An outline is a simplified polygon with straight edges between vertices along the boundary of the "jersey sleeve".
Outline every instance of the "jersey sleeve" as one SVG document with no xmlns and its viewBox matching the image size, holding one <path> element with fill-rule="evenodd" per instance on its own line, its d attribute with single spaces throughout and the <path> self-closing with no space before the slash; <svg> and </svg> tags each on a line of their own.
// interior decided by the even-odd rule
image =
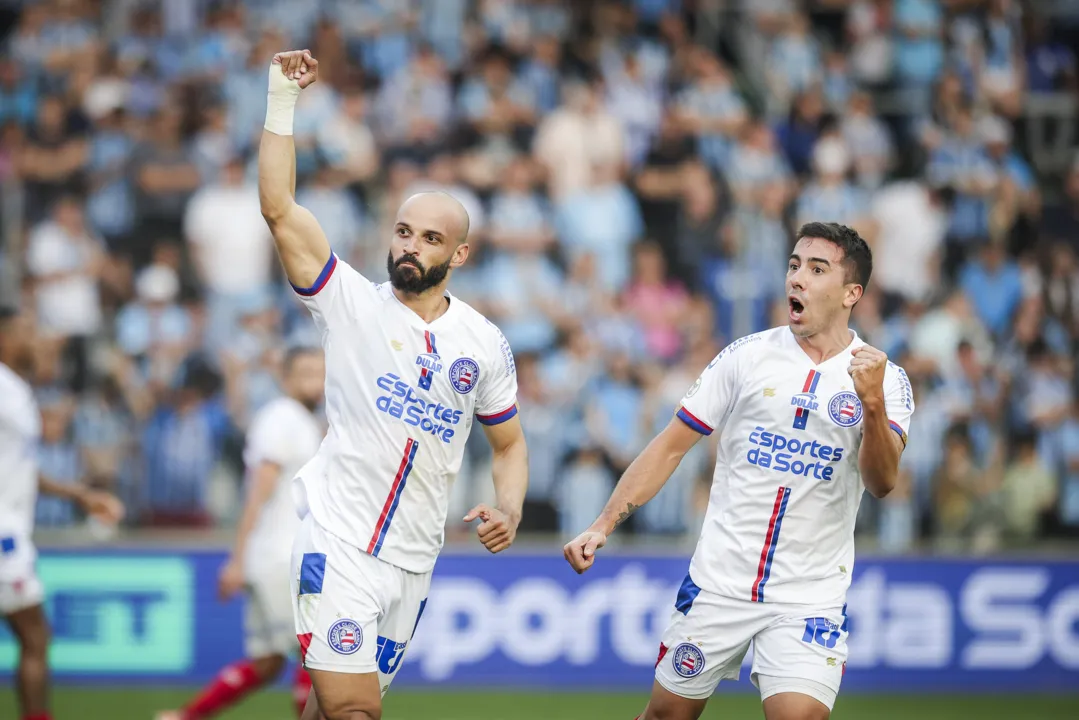
<svg viewBox="0 0 1079 720">
<path fill-rule="evenodd" d="M 885 395 L 885 410 L 889 421 L 889 425 L 901 438 L 905 447 L 914 409 L 913 393 L 909 379 L 904 369 L 899 366 L 889 362 L 886 369 L 884 385 Z"/>
<path fill-rule="evenodd" d="M 271 462 L 283 466 L 288 465 L 292 444 L 290 424 L 277 407 L 270 406 L 256 417 L 248 433 L 243 456 L 245 466 L 250 470 L 264 462 Z"/>
<path fill-rule="evenodd" d="M 334 252 L 330 257 L 313 285 L 302 289 L 292 284 L 293 289 L 312 314 L 316 324 L 323 332 L 334 327 L 337 322 L 352 320 L 362 316 L 365 311 L 375 306 L 378 300 L 378 293 L 374 284 L 345 262 L 339 259 Z"/>
<path fill-rule="evenodd" d="M 477 420 L 482 424 L 490 426 L 499 424 L 513 418 L 517 413 L 517 379 L 515 363 L 510 345 L 502 333 L 491 323 L 495 338 L 492 344 L 489 376 L 481 379 L 475 410 Z"/>
<path fill-rule="evenodd" d="M 726 421 L 737 393 L 738 383 L 738 366 L 741 358 L 736 355 L 731 346 L 720 353 L 705 369 L 685 394 L 677 411 L 677 417 L 692 429 L 706 436 L 721 428 Z"/>
</svg>

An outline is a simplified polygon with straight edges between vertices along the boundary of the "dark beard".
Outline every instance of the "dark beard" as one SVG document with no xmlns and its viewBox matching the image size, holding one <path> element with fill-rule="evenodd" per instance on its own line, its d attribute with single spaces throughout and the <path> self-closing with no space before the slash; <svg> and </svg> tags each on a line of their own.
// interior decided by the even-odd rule
<svg viewBox="0 0 1079 720">
<path fill-rule="evenodd" d="M 448 274 L 452 257 L 442 264 L 425 269 L 420 261 L 415 257 L 404 255 L 395 263 L 391 251 L 387 256 L 387 270 L 392 286 L 396 289 L 409 294 L 420 294 L 442 283 Z M 401 267 L 406 262 L 414 265 L 415 271 Z"/>
</svg>

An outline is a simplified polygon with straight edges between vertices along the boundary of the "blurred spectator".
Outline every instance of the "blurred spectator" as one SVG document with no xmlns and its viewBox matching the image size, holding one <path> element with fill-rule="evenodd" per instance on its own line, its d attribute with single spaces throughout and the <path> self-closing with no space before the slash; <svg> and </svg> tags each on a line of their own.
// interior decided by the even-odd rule
<svg viewBox="0 0 1079 720">
<path fill-rule="evenodd" d="M 743 207 L 759 207 L 761 203 L 761 195 L 774 185 L 781 185 L 785 188 L 784 201 L 789 191 L 791 178 L 790 169 L 776 145 L 775 136 L 766 124 L 762 122 L 750 125 L 743 132 L 739 142 L 731 154 L 730 161 L 723 169 L 736 204 Z"/>
<path fill-rule="evenodd" d="M 1062 243 L 1070 245 L 1074 252 L 1079 253 L 1079 152 L 1077 152 L 1064 179 L 1064 193 L 1059 202 L 1049 206 L 1044 214 L 1041 225 L 1041 234 L 1044 240 L 1050 243 Z"/>
<path fill-rule="evenodd" d="M 20 173 L 26 184 L 29 219 L 33 222 L 43 217 L 61 195 L 81 192 L 84 180 L 83 174 L 88 157 L 87 128 L 86 120 L 79 111 L 68 108 L 62 97 L 53 95 L 42 98 L 38 106 L 36 121 L 28 130 L 27 142 L 22 148 L 18 162 Z"/>
<path fill-rule="evenodd" d="M 927 89 L 940 72 L 944 58 L 943 38 L 944 22 L 943 10 L 937 0 L 894 0 L 893 17 L 895 36 L 895 69 L 897 78 L 901 86 L 917 90 Z M 911 95 L 912 100 L 923 96 L 917 93 Z"/>
<path fill-rule="evenodd" d="M 944 268 L 949 277 L 953 277 L 970 252 L 971 245 L 988 237 L 990 233 L 990 209 L 992 197 L 998 187 L 999 180 L 980 140 L 977 136 L 970 105 L 962 105 L 955 109 L 952 119 L 952 131 L 944 136 L 931 154 L 927 167 L 927 177 L 931 185 L 937 187 L 948 186 L 955 192 L 948 235 Z"/>
<path fill-rule="evenodd" d="M 714 183 L 695 158 L 693 140 L 683 132 L 680 121 L 674 112 L 668 110 L 662 118 L 641 167 L 637 168 L 634 180 L 634 189 L 638 198 L 647 235 L 654 237 L 663 247 L 669 261 L 677 263 L 683 259 L 682 247 L 670 233 L 678 218 L 680 201 L 685 191 L 690 191 L 699 183 L 705 183 L 707 187 L 700 192 L 716 193 Z M 686 251 L 693 252 L 691 248 L 685 247 Z"/>
<path fill-rule="evenodd" d="M 952 425 L 945 438 L 945 451 L 943 461 L 934 481 L 936 488 L 936 525 L 938 541 L 942 549 L 983 552 L 994 548 L 1001 529 L 1001 520 L 995 494 L 999 486 L 1000 466 L 991 461 L 982 467 L 976 462 L 967 429 L 964 425 Z"/>
<path fill-rule="evenodd" d="M 822 68 L 820 50 L 810 31 L 809 17 L 801 13 L 794 13 L 776 38 L 772 42 L 767 67 L 767 80 L 773 114 L 785 114 L 789 109 L 793 97 L 821 80 Z"/>
<path fill-rule="evenodd" d="M 138 363 L 142 377 L 166 387 L 178 370 L 182 359 L 194 348 L 193 324 L 188 312 L 177 304 L 180 286 L 178 277 L 173 269 L 165 265 L 152 264 L 141 270 L 135 281 L 136 298 L 119 311 L 115 319 L 118 347 L 129 357 Z"/>
<path fill-rule="evenodd" d="M 850 100 L 839 127 L 840 133 L 846 146 L 852 155 L 854 174 L 861 188 L 873 190 L 879 187 L 892 167 L 894 150 L 892 140 L 887 126 L 875 115 L 871 97 L 867 93 L 858 92 L 851 95 Z"/>
<path fill-rule="evenodd" d="M 847 34 L 851 41 L 850 59 L 852 74 L 857 81 L 871 87 L 883 87 L 891 78 L 894 65 L 894 43 L 892 35 L 893 11 L 893 3 L 888 0 L 854 0 L 849 4 L 846 22 Z"/>
<path fill-rule="evenodd" d="M 54 390 L 39 393 L 36 399 L 41 413 L 41 442 L 37 450 L 37 460 L 41 475 L 54 483 L 70 486 L 80 483 L 83 479 L 83 470 L 78 450 L 71 436 L 71 421 L 75 404 L 72 397 L 61 391 Z M 45 496 L 40 498 L 37 505 L 35 523 L 42 526 L 65 526 L 74 524 L 76 517 L 74 504 L 61 498 Z"/>
<path fill-rule="evenodd" d="M 190 196 L 197 190 L 202 179 L 198 169 L 182 137 L 182 117 L 177 108 L 161 108 L 153 119 L 149 137 L 136 150 L 132 159 L 133 173 L 136 183 L 136 206 L 139 212 L 137 228 L 138 241 L 132 244 L 133 261 L 136 267 L 142 267 L 148 260 L 154 243 L 162 241 L 179 241 L 185 207 Z"/>
<path fill-rule="evenodd" d="M 867 212 L 868 204 L 865 192 L 846 180 L 851 164 L 850 151 L 840 135 L 830 133 L 819 140 L 813 150 L 813 162 L 814 176 L 803 190 L 798 200 L 795 212 L 795 223 L 799 226 L 816 218 L 826 217 L 855 229 L 864 237 L 872 241 L 874 236 L 871 220 Z"/>
<path fill-rule="evenodd" d="M 878 232 L 874 246 L 874 269 L 872 281 L 889 295 L 888 301 L 893 308 L 903 301 L 927 302 L 939 285 L 940 263 L 947 224 L 947 199 L 944 193 L 914 180 L 902 180 L 885 186 L 875 195 L 870 209 L 871 217 Z"/>
<path fill-rule="evenodd" d="M 340 110 L 333 118 L 320 127 L 317 133 L 318 152 L 328 164 L 343 175 L 343 179 L 347 185 L 354 188 L 371 180 L 378 169 L 380 157 L 373 132 L 367 123 L 367 99 L 361 87 L 351 86 L 342 93 Z"/>
<path fill-rule="evenodd" d="M 557 202 L 601 183 L 596 177 L 597 170 L 609 177 L 617 177 L 624 159 L 626 143 L 623 130 L 617 119 L 607 112 L 602 105 L 602 83 L 594 79 L 591 83 L 575 82 L 563 88 L 564 105 L 543 119 L 538 126 L 533 149 L 536 158 L 544 167 L 548 175 L 548 194 Z"/>
<path fill-rule="evenodd" d="M 1037 449 L 1037 436 L 1032 433 L 1023 433 L 1012 439 L 1014 457 L 1004 474 L 1002 490 L 1006 530 L 1014 541 L 1027 542 L 1033 540 L 1052 510 L 1057 497 L 1057 482 L 1055 476 L 1039 457 Z"/>
<path fill-rule="evenodd" d="M 411 61 L 383 85 L 378 100 L 381 134 L 393 152 L 409 154 L 415 159 L 423 159 L 423 155 L 430 152 L 446 136 L 453 109 L 451 89 L 441 60 L 431 49 L 421 47 Z"/>
<path fill-rule="evenodd" d="M 128 176 L 128 165 L 136 145 L 130 136 L 132 128 L 118 93 L 110 98 L 103 94 L 90 114 L 93 121 L 93 129 L 90 139 L 88 164 L 88 192 L 86 210 L 91 225 L 103 238 L 114 255 L 130 258 L 137 253 L 135 233 L 136 209 L 133 188 Z"/>
<path fill-rule="evenodd" d="M 98 282 L 104 273 L 105 259 L 101 242 L 86 230 L 82 206 L 76 198 L 67 196 L 57 202 L 51 219 L 41 223 L 32 230 L 27 249 L 27 266 L 33 278 L 37 318 L 44 336 L 62 341 L 73 363 L 72 387 L 77 391 L 83 389 L 88 381 L 90 342 L 101 329 L 103 320 Z"/>
<path fill-rule="evenodd" d="M 210 479 L 219 459 L 223 441 L 230 430 L 230 421 L 219 393 L 220 377 L 203 359 L 193 355 L 181 366 L 174 389 L 149 419 L 142 438 L 142 449 L 147 467 L 145 477 L 147 481 L 144 522 L 159 526 L 204 526 L 212 522 L 207 503 Z"/>
<path fill-rule="evenodd" d="M 1073 397 L 1070 414 L 1063 426 L 1061 433 L 1062 465 L 1061 472 L 1062 478 L 1060 494 L 1060 520 L 1073 532 L 1079 528 L 1079 398 Z"/>
<path fill-rule="evenodd" d="M 624 285 L 630 274 L 629 248 L 638 239 L 643 229 L 643 224 L 636 201 L 628 189 L 619 179 L 619 171 L 617 165 L 595 165 L 591 170 L 591 187 L 579 189 L 573 196 L 562 201 L 556 208 L 556 223 L 560 241 L 570 255 L 575 256 L 583 252 L 590 252 L 603 260 L 599 265 L 599 279 L 608 291 L 615 291 Z"/>
<path fill-rule="evenodd" d="M 184 232 L 196 271 L 207 292 L 208 323 L 205 340 L 206 346 L 212 350 L 224 347 L 237 325 L 240 305 L 251 298 L 263 295 L 268 291 L 272 269 L 273 253 L 272 239 L 260 212 L 257 187 L 246 182 L 240 158 L 234 157 L 224 166 L 220 183 L 203 186 L 192 198 L 185 211 L 183 220 Z M 333 229 L 332 217 L 326 219 Z"/>
<path fill-rule="evenodd" d="M 691 57 L 691 71 L 694 82 L 686 88 L 678 100 L 678 109 L 683 126 L 698 139 L 698 150 L 705 161 L 715 170 L 721 170 L 729 160 L 733 141 L 741 135 L 748 118 L 745 103 L 731 81 L 729 70 L 711 53 L 702 48 L 695 48 Z"/>
<path fill-rule="evenodd" d="M 788 120 L 776 129 L 776 138 L 792 170 L 800 177 L 810 174 L 813 149 L 825 124 L 825 106 L 820 92 L 814 89 L 799 94 L 795 99 L 790 111 Z"/>
<path fill-rule="evenodd" d="M 959 281 L 972 306 L 988 330 L 1000 339 L 1011 325 L 1012 318 L 1022 299 L 1023 290 L 1020 273 L 1017 264 L 1006 257 L 1003 246 L 997 242 L 991 242 L 983 246 L 978 256 L 965 266 Z"/>
<path fill-rule="evenodd" d="M 1052 35 L 1047 19 L 1037 13 L 1027 12 L 1025 19 L 1027 23 L 1027 34 L 1026 39 L 1027 51 L 1025 64 L 1026 70 L 1026 85 L 1029 92 L 1041 94 L 1064 90 L 1075 90 L 1077 85 L 1077 69 L 1075 52 L 1072 48 Z"/>
<path fill-rule="evenodd" d="M 685 312 L 688 298 L 685 288 L 679 283 L 669 278 L 665 259 L 659 245 L 650 242 L 639 244 L 634 250 L 633 260 L 634 266 L 633 275 L 625 291 L 623 301 L 629 311 L 633 314 L 644 331 L 647 350 L 650 356 L 665 361 L 672 361 L 681 351 L 680 319 Z"/>
<path fill-rule="evenodd" d="M 361 208 L 355 197 L 344 188 L 345 177 L 343 172 L 329 165 L 322 165 L 312 172 L 308 182 L 296 194 L 297 201 L 317 216 L 332 249 L 341 257 L 349 259 L 353 256 L 365 223 Z M 245 185 L 246 196 L 251 197 L 255 192 L 254 188 Z M 262 246 L 257 251 L 260 255 L 265 254 Z M 265 232 L 260 236 L 265 239 Z"/>
<path fill-rule="evenodd" d="M 39 100 L 36 84 L 32 82 L 27 82 L 23 65 L 11 62 L 5 62 L 0 65 L 0 125 L 15 123 L 23 127 L 28 127 L 37 116 L 37 111 Z"/>
</svg>

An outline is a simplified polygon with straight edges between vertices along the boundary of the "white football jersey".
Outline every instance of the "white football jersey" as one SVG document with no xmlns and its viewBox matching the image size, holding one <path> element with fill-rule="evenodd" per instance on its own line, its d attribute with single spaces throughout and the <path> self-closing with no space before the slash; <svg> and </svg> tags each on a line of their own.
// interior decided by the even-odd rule
<svg viewBox="0 0 1079 720">
<path fill-rule="evenodd" d="M 247 434 L 244 452 L 244 464 L 249 475 L 263 462 L 271 462 L 281 467 L 276 489 L 264 505 L 248 540 L 244 561 L 245 570 L 250 577 L 259 573 L 268 566 L 289 566 L 293 539 L 300 523 L 291 495 L 291 483 L 303 465 L 317 453 L 324 434 L 317 417 L 297 400 L 287 396 L 273 400 L 260 409 L 253 418 Z"/>
<path fill-rule="evenodd" d="M 8 366 L 0 363 L 0 471 L 2 475 L 0 482 L 0 577 L 3 576 L 4 561 L 32 550 L 29 543 L 32 532 L 38 488 L 37 448 L 41 430 L 40 414 L 31 387 Z"/>
<path fill-rule="evenodd" d="M 299 472 L 306 495 L 297 501 L 302 514 L 305 503 L 319 525 L 356 547 L 405 570 L 418 573 L 431 571 L 443 543 L 450 491 L 460 466 L 473 419 L 492 426 L 516 415 L 516 369 L 509 346 L 501 332 L 473 308 L 451 295 L 448 310 L 429 325 L 396 298 L 389 282 L 378 285 L 366 279 L 346 263 L 332 255 L 314 287 L 297 290 L 320 330 L 326 359 L 326 406 L 329 428 L 318 454 Z"/>
<path fill-rule="evenodd" d="M 810 359 L 786 325 L 731 342 L 708 366 L 683 399 L 678 415 L 689 426 L 703 434 L 720 433 L 716 465 L 704 527 L 689 568 L 694 583 L 716 594 L 753 601 L 838 606 L 843 604 L 853 571 L 855 522 L 864 487 L 858 466 L 863 410 L 848 371 L 852 351 L 864 344 L 852 330 L 852 343 L 842 352 L 818 365 Z M 885 407 L 892 429 L 905 439 L 914 408 L 910 383 L 903 369 L 889 362 L 884 379 Z"/>
</svg>

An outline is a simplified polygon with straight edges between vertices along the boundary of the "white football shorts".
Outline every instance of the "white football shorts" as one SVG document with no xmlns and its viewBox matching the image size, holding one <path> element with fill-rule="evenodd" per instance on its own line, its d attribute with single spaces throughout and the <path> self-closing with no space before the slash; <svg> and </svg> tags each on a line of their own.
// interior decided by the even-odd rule
<svg viewBox="0 0 1079 720">
<path fill-rule="evenodd" d="M 290 563 L 273 563 L 261 568 L 253 567 L 246 572 L 246 594 L 244 610 L 245 653 L 248 658 L 258 658 L 273 655 L 292 656 L 298 648 L 293 613 L 293 605 L 290 593 Z"/>
<path fill-rule="evenodd" d="M 359 674 L 377 672 L 382 693 L 388 689 L 419 623 L 430 587 L 431 573 L 410 573 L 375 557 L 343 541 L 318 525 L 309 512 L 304 518 L 293 547 L 291 580 L 296 633 L 299 639 L 304 666 L 309 669 Z"/>
<path fill-rule="evenodd" d="M 758 602 L 721 596 L 700 589 L 688 575 L 679 591 L 672 619 L 663 634 L 655 674 L 656 680 L 671 693 L 690 699 L 709 699 L 722 679 L 739 679 L 742 662 L 752 643 L 754 653 L 750 680 L 762 691 L 762 700 L 779 692 L 792 691 L 811 695 L 831 709 L 839 690 L 847 657 L 847 625 L 844 607 L 829 608 Z"/>
<path fill-rule="evenodd" d="M 13 536 L 0 538 L 0 615 L 9 615 L 44 603 L 45 597 L 44 588 L 36 572 L 37 550 L 28 538 Z"/>
</svg>

